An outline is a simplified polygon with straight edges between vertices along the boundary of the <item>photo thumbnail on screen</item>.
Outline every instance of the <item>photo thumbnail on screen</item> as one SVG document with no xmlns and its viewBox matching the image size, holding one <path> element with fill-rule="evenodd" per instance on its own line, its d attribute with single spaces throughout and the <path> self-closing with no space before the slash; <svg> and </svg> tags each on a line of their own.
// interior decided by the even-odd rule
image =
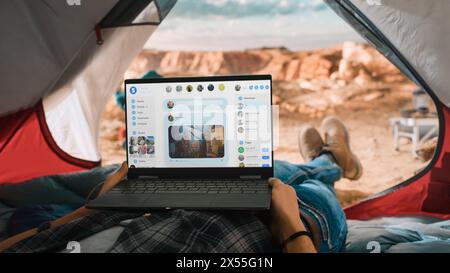
<svg viewBox="0 0 450 273">
<path fill-rule="evenodd" d="M 133 156 L 148 156 L 152 157 L 155 153 L 155 141 L 154 136 L 131 136 L 129 139 L 129 154 Z"/>
<path fill-rule="evenodd" d="M 187 125 L 185 126 L 171 126 L 168 128 L 169 142 L 169 154 L 170 158 L 183 158 L 187 159 L 192 158 L 224 158 L 224 127 L 221 125 Z"/>
</svg>

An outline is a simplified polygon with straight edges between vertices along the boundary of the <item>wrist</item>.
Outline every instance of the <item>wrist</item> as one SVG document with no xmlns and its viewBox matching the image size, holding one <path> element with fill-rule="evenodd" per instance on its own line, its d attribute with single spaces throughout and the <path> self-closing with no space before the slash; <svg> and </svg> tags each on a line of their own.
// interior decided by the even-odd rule
<svg viewBox="0 0 450 273">
<path fill-rule="evenodd" d="M 306 231 L 306 229 L 299 217 L 298 221 L 291 221 L 285 222 L 282 226 L 280 232 L 282 242 L 283 241 L 293 234 L 300 231 Z"/>
</svg>

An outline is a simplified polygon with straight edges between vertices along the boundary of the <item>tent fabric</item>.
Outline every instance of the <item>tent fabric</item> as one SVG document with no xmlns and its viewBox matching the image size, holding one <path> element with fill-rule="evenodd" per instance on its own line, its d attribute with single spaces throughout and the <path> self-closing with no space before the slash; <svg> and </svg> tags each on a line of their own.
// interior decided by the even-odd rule
<svg viewBox="0 0 450 273">
<path fill-rule="evenodd" d="M 80 5 L 69 5 L 67 1 L 55 0 L 35 1 L 21 0 L 13 1 L 0 1 L 0 36 L 3 40 L 0 44 L 0 54 L 2 58 L 0 65 L 0 116 L 34 106 L 40 99 L 63 86 L 69 81 L 75 79 L 96 52 L 104 50 L 97 44 L 95 28 L 104 19 L 115 6 L 125 2 L 132 6 L 143 1 L 121 0 L 82 1 Z M 177 0 L 160 0 L 156 6 L 163 7 L 162 11 L 156 10 L 161 21 Z M 149 0 L 145 2 L 153 2 Z"/>
<path fill-rule="evenodd" d="M 67 69 L 75 59 L 79 59 L 78 53 L 81 48 L 90 47 L 92 54 L 97 47 L 93 44 L 86 44 L 87 40 L 91 37 L 95 26 L 108 12 L 116 4 L 117 0 L 85 1 L 79 6 L 69 6 L 66 1 L 54 0 L 39 1 L 18 0 L 14 1 L 0 1 L 0 36 L 3 40 L 0 44 L 0 54 L 2 58 L 0 65 L 0 115 L 12 112 L 32 106 L 53 90 L 53 86 L 62 78 L 67 79 L 72 78 L 74 73 L 66 73 Z M 73 72 L 81 70 L 82 66 L 71 68 Z"/>
<path fill-rule="evenodd" d="M 12 128 L 6 132 L 4 130 L 0 135 L 0 184 L 13 184 L 34 178 L 53 174 L 74 172 L 89 169 L 98 166 L 100 162 L 89 161 L 78 159 L 63 151 L 55 142 L 47 126 L 41 101 L 35 107 L 19 112 L 9 116 L 0 118 L 0 124 L 5 125 L 5 128 Z"/>
<path fill-rule="evenodd" d="M 176 0 L 140 1 L 121 0 L 83 1 L 80 6 L 70 6 L 64 1 L 55 0 L 39 1 L 16 0 L 0 2 L 0 33 L 2 40 L 0 51 L 2 58 L 0 65 L 0 173 L 0 184 L 9 183 L 19 183 L 28 179 L 49 175 L 90 169 L 100 164 L 100 155 L 97 142 L 101 115 L 108 99 L 123 79 L 123 75 L 135 56 L 140 52 L 157 25 L 136 25 L 124 27 L 101 29 L 103 43 L 99 46 L 96 26 L 107 16 L 116 5 L 126 3 L 128 7 L 141 3 L 152 4 L 153 8 L 144 10 L 146 16 L 159 18 L 158 24 L 175 4 Z M 146 5 L 140 5 L 141 10 Z"/>
<path fill-rule="evenodd" d="M 61 88 L 44 99 L 44 106 L 47 122 L 54 139 L 62 149 L 74 156 L 82 159 L 94 161 L 101 160 L 97 142 L 101 115 L 108 99 L 123 79 L 123 75 L 135 56 L 140 52 L 151 34 L 157 27 L 148 25 L 113 29 L 106 29 L 103 36 L 105 43 L 99 47 L 103 50 L 97 51 L 91 60 L 74 80 L 68 82 Z M 90 43 L 97 43 L 93 34 Z"/>
<path fill-rule="evenodd" d="M 355 6 L 379 30 L 406 59 L 409 63 L 421 76 L 439 98 L 441 102 L 450 107 L 450 92 L 447 90 L 450 85 L 450 79 L 448 75 L 450 72 L 450 54 L 448 54 L 448 48 L 450 48 L 450 16 L 450 1 L 434 0 L 390 0 L 374 1 L 348 0 L 337 0 L 341 2 L 349 2 Z"/>
</svg>

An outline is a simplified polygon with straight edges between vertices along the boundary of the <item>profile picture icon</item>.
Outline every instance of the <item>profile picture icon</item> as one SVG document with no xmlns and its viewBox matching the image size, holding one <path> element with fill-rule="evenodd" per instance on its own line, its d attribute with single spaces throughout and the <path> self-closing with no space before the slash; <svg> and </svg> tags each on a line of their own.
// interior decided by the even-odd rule
<svg viewBox="0 0 450 273">
<path fill-rule="evenodd" d="M 240 91 L 241 90 L 241 86 L 240 85 L 236 85 L 235 88 L 236 91 Z"/>
<path fill-rule="evenodd" d="M 244 128 L 243 127 L 239 127 L 238 129 L 238 133 L 243 133 L 244 132 Z"/>
<path fill-rule="evenodd" d="M 173 122 L 174 121 L 174 117 L 171 115 L 169 115 L 168 118 L 169 122 Z"/>
<path fill-rule="evenodd" d="M 239 111 L 237 114 L 238 117 L 241 118 L 242 118 L 244 114 L 243 111 Z"/>
<path fill-rule="evenodd" d="M 245 166 L 246 165 L 242 162 L 238 164 L 240 165 L 239 166 L 240 168 L 244 168 Z"/>
<path fill-rule="evenodd" d="M 223 84 L 219 84 L 218 88 L 219 88 L 220 91 L 224 91 L 225 89 L 225 85 Z"/>
<path fill-rule="evenodd" d="M 207 88 L 209 91 L 214 91 L 214 85 L 213 84 L 209 84 Z"/>
<path fill-rule="evenodd" d="M 172 87 L 171 86 L 167 86 L 166 89 L 167 94 L 168 93 L 172 92 Z"/>
<path fill-rule="evenodd" d="M 187 87 L 187 91 L 190 92 L 194 91 L 193 90 L 193 86 L 192 85 L 188 85 Z"/>
<path fill-rule="evenodd" d="M 244 108 L 244 104 L 242 103 L 238 103 L 238 107 L 236 107 L 240 110 L 242 110 Z"/>
<path fill-rule="evenodd" d="M 174 102 L 172 101 L 168 101 L 167 103 L 167 107 L 168 109 L 172 109 L 174 106 Z"/>
<path fill-rule="evenodd" d="M 133 94 L 133 95 L 137 93 L 137 88 L 135 87 L 131 87 L 130 89 L 130 93 Z"/>
<path fill-rule="evenodd" d="M 245 158 L 244 155 L 239 155 L 238 157 L 239 161 L 244 161 Z"/>
<path fill-rule="evenodd" d="M 197 87 L 197 91 L 200 92 L 202 92 L 204 89 L 203 85 L 198 85 Z"/>
<path fill-rule="evenodd" d="M 176 91 L 179 92 L 183 91 L 182 90 L 182 86 L 181 85 L 177 85 L 176 87 Z"/>
</svg>

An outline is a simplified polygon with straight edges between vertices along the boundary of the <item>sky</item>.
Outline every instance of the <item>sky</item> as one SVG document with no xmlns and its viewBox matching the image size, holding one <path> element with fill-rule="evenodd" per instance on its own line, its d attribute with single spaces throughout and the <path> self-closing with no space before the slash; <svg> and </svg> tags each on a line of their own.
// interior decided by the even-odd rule
<svg viewBox="0 0 450 273">
<path fill-rule="evenodd" d="M 265 47 L 285 47 L 291 50 L 299 50 L 332 47 L 345 41 L 362 41 L 358 34 L 352 29 L 327 6 L 320 0 L 178 0 L 177 3 L 146 44 L 146 48 L 150 48 L 162 50 L 240 50 Z"/>
</svg>

